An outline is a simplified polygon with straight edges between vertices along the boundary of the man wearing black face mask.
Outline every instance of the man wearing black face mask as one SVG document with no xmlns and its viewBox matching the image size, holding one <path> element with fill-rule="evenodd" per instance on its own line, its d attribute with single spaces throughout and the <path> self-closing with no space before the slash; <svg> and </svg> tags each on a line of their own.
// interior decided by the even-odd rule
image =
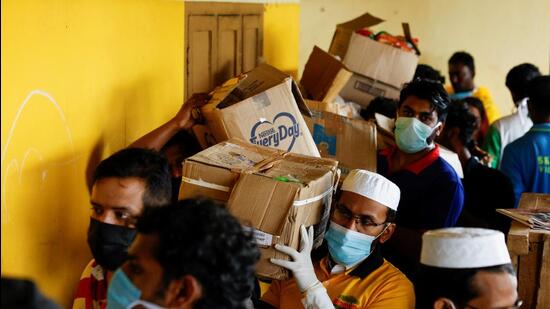
<svg viewBox="0 0 550 309">
<path fill-rule="evenodd" d="M 171 185 L 169 165 L 165 157 L 159 153 L 151 150 L 132 148 L 128 148 L 114 154 L 100 163 L 95 171 L 90 201 L 92 210 L 88 232 L 88 244 L 94 258 L 86 267 L 82 274 L 75 296 L 73 308 L 91 309 L 105 308 L 107 285 L 114 271 L 126 260 L 128 248 L 136 236 L 135 224 L 145 206 L 156 207 L 163 206 L 169 203 L 171 194 Z"/>
</svg>

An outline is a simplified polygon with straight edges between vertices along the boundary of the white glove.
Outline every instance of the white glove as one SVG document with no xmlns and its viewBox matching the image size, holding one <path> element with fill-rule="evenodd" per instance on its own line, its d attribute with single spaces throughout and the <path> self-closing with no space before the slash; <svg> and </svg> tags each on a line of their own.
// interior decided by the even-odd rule
<svg viewBox="0 0 550 309">
<path fill-rule="evenodd" d="M 283 267 L 292 271 L 299 289 L 303 293 L 317 284 L 320 283 L 315 274 L 315 273 L 311 258 L 311 254 L 313 243 L 313 226 L 309 227 L 308 232 L 303 224 L 300 228 L 301 239 L 300 250 L 302 251 L 299 252 L 292 248 L 284 245 L 275 244 L 275 249 L 290 256 L 293 261 L 290 261 L 278 259 L 269 259 L 274 264 Z"/>
<path fill-rule="evenodd" d="M 275 249 L 290 256 L 294 261 L 290 261 L 277 259 L 269 259 L 274 264 L 283 267 L 292 271 L 298 287 L 305 297 L 302 302 L 306 309 L 319 309 L 334 308 L 332 302 L 325 289 L 316 276 L 311 258 L 311 254 L 313 243 L 313 237 L 314 231 L 312 225 L 306 233 L 306 228 L 302 225 L 300 228 L 301 237 L 300 252 L 290 247 L 282 245 L 275 245 Z"/>
</svg>

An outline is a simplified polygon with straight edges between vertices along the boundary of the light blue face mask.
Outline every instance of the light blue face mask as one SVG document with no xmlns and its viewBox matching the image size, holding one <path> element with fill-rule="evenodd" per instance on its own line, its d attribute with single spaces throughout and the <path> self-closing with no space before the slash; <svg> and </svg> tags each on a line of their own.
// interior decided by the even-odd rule
<svg viewBox="0 0 550 309">
<path fill-rule="evenodd" d="M 466 98 L 472 96 L 473 92 L 471 91 L 463 91 L 465 92 L 460 92 L 451 94 L 449 95 L 450 99 L 455 100 L 461 100 Z"/>
<path fill-rule="evenodd" d="M 369 256 L 372 250 L 372 242 L 386 230 L 384 229 L 381 233 L 376 236 L 371 236 L 348 229 L 331 221 L 329 228 L 325 234 L 330 255 L 335 262 L 347 267 L 352 266 Z"/>
<path fill-rule="evenodd" d="M 415 153 L 426 149 L 429 145 L 427 140 L 432 134 L 442 123 L 439 123 L 433 128 L 423 123 L 419 120 L 413 117 L 398 117 L 395 123 L 395 138 L 398 148 L 405 153 Z"/>
<path fill-rule="evenodd" d="M 141 295 L 141 291 L 137 288 L 121 269 L 119 268 L 114 274 L 109 284 L 107 295 L 107 309 L 124 309 L 133 308 L 139 305 L 139 308 L 152 309 L 160 309 L 164 308 L 157 305 L 140 299 Z"/>
</svg>

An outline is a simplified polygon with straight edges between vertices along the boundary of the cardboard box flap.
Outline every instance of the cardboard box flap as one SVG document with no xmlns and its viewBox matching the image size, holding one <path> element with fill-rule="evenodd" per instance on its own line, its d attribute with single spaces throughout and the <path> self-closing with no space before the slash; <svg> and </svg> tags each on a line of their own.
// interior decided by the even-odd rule
<svg viewBox="0 0 550 309">
<path fill-rule="evenodd" d="M 386 21 L 382 19 L 374 16 L 369 13 L 366 13 L 354 19 L 337 25 L 337 28 L 345 29 L 353 31 L 373 26 L 381 23 Z"/>
<path fill-rule="evenodd" d="M 260 147 L 253 145 L 237 139 L 230 139 L 229 141 L 223 142 L 206 149 L 187 159 L 190 161 L 194 161 L 210 165 L 223 167 L 228 169 L 237 170 L 245 170 L 250 169 L 268 159 L 275 157 L 282 156 L 283 152 L 275 149 Z"/>
<path fill-rule="evenodd" d="M 310 116 L 312 115 L 311 111 L 307 105 L 296 82 L 292 79 L 292 93 L 297 104 L 298 108 L 303 115 Z"/>
<path fill-rule="evenodd" d="M 213 90 L 210 94 L 212 97 L 208 103 L 202 108 L 209 110 L 217 108 L 221 109 L 230 106 L 243 100 L 265 91 L 281 83 L 287 79 L 290 79 L 291 77 L 273 67 L 266 64 L 262 64 L 250 71 L 228 80 L 221 86 Z"/>
<path fill-rule="evenodd" d="M 270 178 L 285 182 L 296 183 L 306 187 L 311 182 L 324 176 L 329 171 L 336 173 L 338 162 L 334 160 L 325 158 L 320 158 L 306 157 L 289 153 L 283 158 L 285 159 L 278 162 L 270 168 L 259 173 L 260 174 Z"/>
<path fill-rule="evenodd" d="M 305 66 L 302 78 L 300 82 L 306 91 L 307 97 L 314 100 L 321 101 L 331 102 L 344 86 L 351 76 L 352 74 L 345 66 L 342 62 L 338 60 L 315 45 Z"/>
<path fill-rule="evenodd" d="M 385 21 L 368 13 L 366 13 L 354 19 L 344 23 L 338 24 L 331 43 L 329 50 L 330 54 L 336 55 L 343 59 L 346 53 L 349 43 L 352 34 L 357 30 L 364 28 L 373 26 Z"/>
</svg>

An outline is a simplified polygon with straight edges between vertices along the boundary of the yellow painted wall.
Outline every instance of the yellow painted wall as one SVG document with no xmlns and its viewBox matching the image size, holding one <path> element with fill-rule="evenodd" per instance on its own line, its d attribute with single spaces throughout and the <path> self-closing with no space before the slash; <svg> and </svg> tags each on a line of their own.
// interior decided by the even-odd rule
<svg viewBox="0 0 550 309">
<path fill-rule="evenodd" d="M 272 4 L 266 5 L 264 16 L 264 57 L 267 63 L 271 64 L 279 69 L 297 77 L 298 65 L 299 40 L 300 24 L 300 5 L 295 3 L 293 4 Z"/>
<path fill-rule="evenodd" d="M 2 274 L 25 276 L 36 280 L 42 290 L 66 307 L 70 301 L 81 271 L 90 258 L 86 242 L 86 231 L 90 212 L 85 177 L 86 168 L 96 145 L 98 155 L 102 158 L 123 147 L 173 114 L 183 100 L 183 37 L 184 3 L 175 1 L 146 1 L 2 0 L 1 108 L 2 132 L 2 213 Z"/>
<path fill-rule="evenodd" d="M 498 106 L 503 114 L 508 114 L 513 106 L 511 98 L 504 84 L 505 75 L 513 66 L 525 62 L 530 62 L 538 66 L 547 75 L 550 65 L 550 1 L 545 0 L 401 0 L 301 0 L 300 67 L 303 68 L 314 45 L 328 50 L 336 24 L 352 19 L 367 11 L 388 21 L 374 28 L 397 34 L 402 33 L 401 22 L 406 21 L 410 23 L 413 36 L 419 37 L 422 54 L 419 62 L 430 64 L 445 74 L 448 82 L 447 62 L 452 53 L 459 50 L 465 50 L 473 54 L 476 62 L 476 84 L 488 86 Z"/>
<path fill-rule="evenodd" d="M 85 241 L 90 209 L 85 177 L 88 165 L 120 149 L 166 120 L 175 113 L 183 100 L 184 52 L 184 2 L 163 0 L 118 1 L 52 0 L 2 0 L 1 9 L 1 118 L 2 122 L 1 201 L 1 274 L 31 277 L 43 291 L 65 307 L 69 306 L 80 272 L 91 257 Z M 295 4 L 278 4 L 266 6 L 264 28 L 264 51 L 267 62 L 287 72 L 297 72 L 298 61 L 299 6 Z"/>
</svg>

